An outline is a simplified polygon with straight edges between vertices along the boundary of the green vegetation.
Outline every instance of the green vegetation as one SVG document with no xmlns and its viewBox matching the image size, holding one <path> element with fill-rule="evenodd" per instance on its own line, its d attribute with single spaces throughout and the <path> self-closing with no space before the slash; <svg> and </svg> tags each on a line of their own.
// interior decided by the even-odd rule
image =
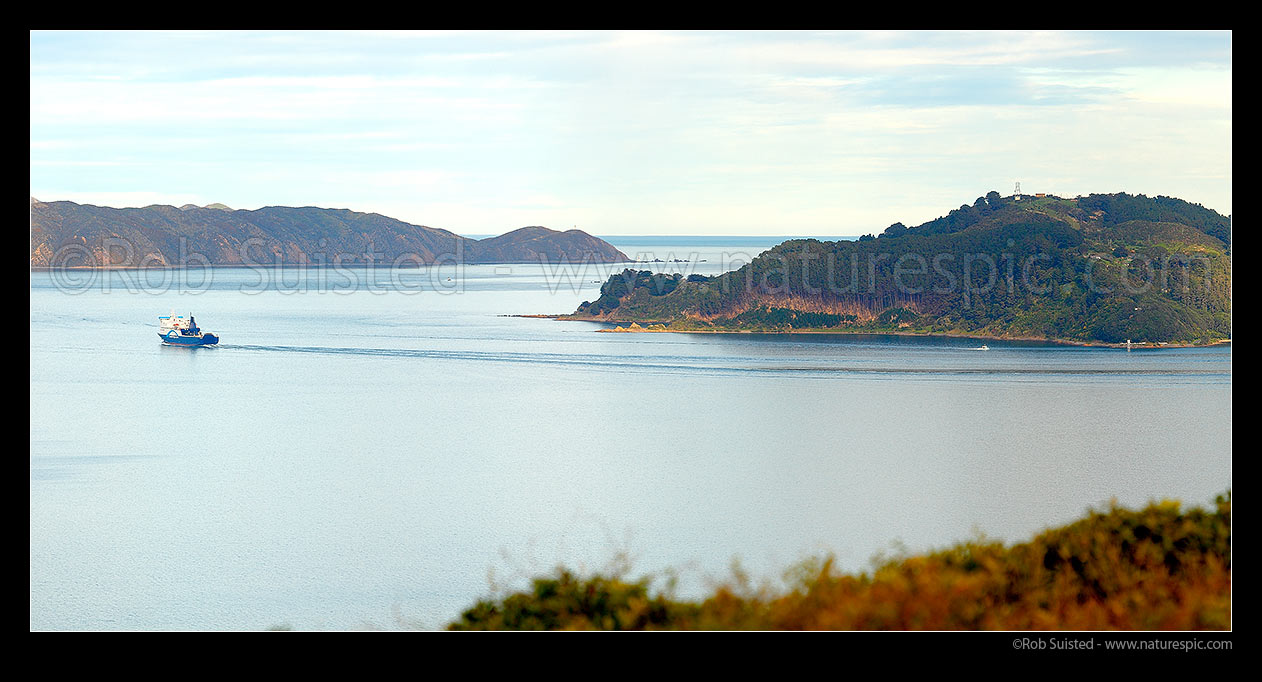
<svg viewBox="0 0 1262 682">
<path fill-rule="evenodd" d="M 1097 194 L 1077 199 L 1000 197 L 994 192 L 913 229 L 895 222 L 878 237 L 825 243 L 814 239 L 785 241 L 736 271 L 710 278 L 627 270 L 608 279 L 596 301 L 583 303 L 570 318 L 664 324 L 674 330 L 893 331 L 1100 342 L 1208 343 L 1231 338 L 1230 218 L 1174 198 Z"/>
<path fill-rule="evenodd" d="M 854 315 L 799 311 L 788 308 L 761 306 L 746 311 L 723 322 L 728 326 L 736 328 L 796 329 L 827 328 L 835 328 L 847 323 L 854 323 L 857 319 Z"/>
<path fill-rule="evenodd" d="M 753 588 L 741 574 L 700 602 L 683 601 L 650 590 L 650 581 L 598 576 L 580 577 L 566 570 L 534 581 L 531 590 L 475 604 L 449 629 L 754 629 L 777 630 L 820 629 L 1078 629 L 1177 629 L 1231 629 L 1231 492 L 1217 498 L 1214 510 L 1182 510 L 1176 502 L 1162 502 L 1137 511 L 1113 507 L 1010 547 L 980 540 L 924 555 L 884 560 L 870 574 L 837 573 L 830 558 L 805 562 L 790 571 L 788 589 Z"/>
</svg>

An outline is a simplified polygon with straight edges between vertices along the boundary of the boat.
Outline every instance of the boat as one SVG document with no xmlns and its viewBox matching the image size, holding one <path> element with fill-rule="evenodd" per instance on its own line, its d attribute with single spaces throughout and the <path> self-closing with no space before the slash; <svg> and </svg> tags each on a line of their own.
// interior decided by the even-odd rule
<svg viewBox="0 0 1262 682">
<path fill-rule="evenodd" d="M 983 344 L 983 345 L 979 347 L 974 349 L 975 350 L 984 351 L 988 351 L 989 349 L 988 345 Z"/>
<path fill-rule="evenodd" d="M 198 327 L 192 314 L 188 316 L 177 316 L 173 313 L 167 316 L 159 316 L 159 329 L 158 334 L 163 344 L 181 346 L 205 346 L 216 345 L 219 341 L 219 337 L 212 333 L 204 331 Z"/>
</svg>

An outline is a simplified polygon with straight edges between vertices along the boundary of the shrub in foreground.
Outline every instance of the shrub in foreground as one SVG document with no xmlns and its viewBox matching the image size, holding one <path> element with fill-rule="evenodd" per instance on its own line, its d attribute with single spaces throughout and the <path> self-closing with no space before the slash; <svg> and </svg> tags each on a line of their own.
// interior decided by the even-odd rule
<svg viewBox="0 0 1262 682">
<path fill-rule="evenodd" d="M 929 554 L 888 560 L 869 573 L 851 574 L 836 572 L 830 559 L 804 565 L 794 586 L 781 591 L 752 590 L 740 583 L 722 585 L 701 603 L 680 601 L 650 591 L 648 582 L 598 576 L 582 578 L 562 569 L 555 577 L 535 579 L 532 590 L 478 603 L 449 629 L 935 629 L 1097 629 L 1158 630 L 1230 629 L 1231 625 L 1231 502 L 1229 493 L 1216 499 L 1215 508 L 1182 510 L 1176 502 L 1162 502 L 1134 511 L 1114 506 L 1063 527 L 1047 530 L 1026 543 L 1007 546 L 1000 543 L 970 542 Z"/>
</svg>

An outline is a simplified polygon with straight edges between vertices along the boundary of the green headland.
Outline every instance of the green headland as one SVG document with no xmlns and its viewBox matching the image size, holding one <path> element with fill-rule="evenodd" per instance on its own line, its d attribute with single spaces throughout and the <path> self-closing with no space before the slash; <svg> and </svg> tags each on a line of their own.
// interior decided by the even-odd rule
<svg viewBox="0 0 1262 682">
<path fill-rule="evenodd" d="M 1213 344 L 1231 339 L 1231 218 L 1176 198 L 1102 193 L 1070 199 L 1051 196 L 1002 196 L 993 192 L 934 220 L 910 228 L 898 223 L 854 241 L 790 240 L 767 251 L 739 269 L 716 276 L 655 273 L 628 269 L 611 276 L 602 286 L 600 297 L 557 319 L 606 321 L 634 331 L 938 334 L 1105 344 Z"/>
</svg>

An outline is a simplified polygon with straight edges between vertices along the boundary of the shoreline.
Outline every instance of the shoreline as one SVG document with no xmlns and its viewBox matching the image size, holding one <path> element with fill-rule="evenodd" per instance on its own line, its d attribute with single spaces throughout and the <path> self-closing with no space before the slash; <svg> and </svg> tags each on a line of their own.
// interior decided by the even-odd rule
<svg viewBox="0 0 1262 682">
<path fill-rule="evenodd" d="M 266 263 L 165 265 L 137 266 L 132 265 L 122 266 L 30 266 L 31 272 L 63 271 L 137 271 L 170 270 L 244 269 L 271 269 L 294 268 L 329 269 L 363 269 L 370 268 L 397 269 L 420 269 L 429 267 L 462 266 L 492 266 L 541 264 L 536 260 L 524 260 L 522 261 L 439 261 L 410 265 L 396 265 L 392 262 L 355 263 Z M 599 266 L 636 264 L 634 261 L 592 261 L 591 264 Z"/>
<path fill-rule="evenodd" d="M 502 316 L 535 319 L 547 319 L 566 322 L 592 322 L 602 324 L 617 325 L 617 329 L 598 329 L 596 333 L 661 333 L 706 334 L 847 335 L 869 335 L 973 339 L 983 341 L 1002 341 L 1035 342 L 1053 345 L 1124 349 L 1128 347 L 1126 343 L 1117 343 L 1041 337 L 1004 336 L 953 332 L 922 332 L 824 329 L 761 330 L 745 329 L 651 329 L 647 326 L 667 324 L 660 322 L 628 322 L 572 317 L 565 315 L 531 314 L 502 315 Z M 1232 339 L 1222 339 L 1205 344 L 1167 342 L 1163 343 L 1150 342 L 1132 343 L 1130 349 L 1203 348 L 1232 344 Z M 638 325 L 635 330 L 628 327 L 632 324 Z"/>
</svg>

